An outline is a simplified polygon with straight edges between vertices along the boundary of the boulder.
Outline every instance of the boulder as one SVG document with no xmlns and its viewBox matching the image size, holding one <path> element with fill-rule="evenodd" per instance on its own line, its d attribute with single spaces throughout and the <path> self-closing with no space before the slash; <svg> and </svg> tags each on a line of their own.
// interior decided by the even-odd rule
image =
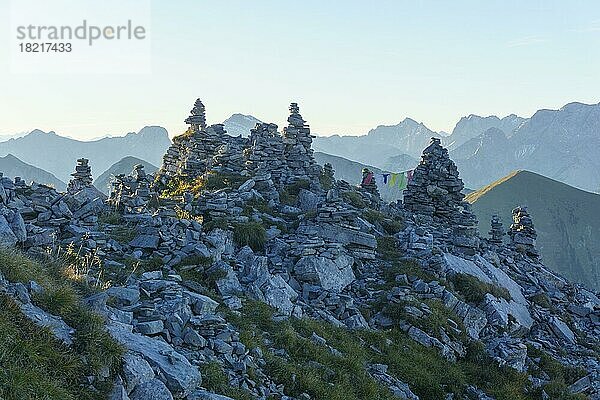
<svg viewBox="0 0 600 400">
<path fill-rule="evenodd" d="M 306 256 L 301 258 L 296 264 L 294 268 L 294 272 L 299 280 L 320 285 L 324 289 L 338 292 L 342 290 L 352 282 L 355 278 L 352 268 L 354 260 L 352 257 L 343 254 L 334 259 L 319 256 Z"/>
<path fill-rule="evenodd" d="M 4 246 L 9 247 L 14 246 L 18 242 L 18 238 L 13 232 L 8 222 L 4 216 L 0 214 L 0 246 Z"/>
<path fill-rule="evenodd" d="M 137 385 L 145 383 L 153 379 L 154 377 L 154 373 L 151 367 L 146 360 L 145 360 L 140 356 L 131 352 L 127 352 L 123 358 L 123 363 L 122 372 L 125 383 L 125 388 L 129 394 Z"/>
<path fill-rule="evenodd" d="M 107 325 L 108 332 L 120 343 L 132 352 L 137 354 L 144 358 L 154 370 L 159 371 L 166 381 L 166 385 L 172 393 L 179 397 L 184 397 L 193 391 L 201 382 L 201 377 L 197 367 L 191 365 L 187 359 L 167 343 L 162 340 L 141 335 L 130 331 L 130 326 L 113 322 Z M 137 397 L 141 399 L 145 397 Z"/>
<path fill-rule="evenodd" d="M 149 381 L 141 384 L 137 386 L 131 394 L 130 397 L 131 400 L 173 400 L 173 396 L 167 387 L 164 383 L 157 379 L 153 379 Z"/>
</svg>

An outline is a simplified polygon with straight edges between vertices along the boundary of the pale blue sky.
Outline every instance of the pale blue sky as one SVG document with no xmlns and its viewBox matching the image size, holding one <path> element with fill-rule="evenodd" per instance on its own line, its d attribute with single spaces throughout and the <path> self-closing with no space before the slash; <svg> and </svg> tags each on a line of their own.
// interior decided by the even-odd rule
<svg viewBox="0 0 600 400">
<path fill-rule="evenodd" d="M 236 111 L 283 125 L 289 101 L 299 101 L 303 115 L 317 134 L 360 134 L 380 124 L 394 124 L 409 116 L 435 130 L 451 130 L 460 117 L 471 113 L 504 115 L 514 113 L 527 117 L 540 108 L 558 108 L 571 101 L 600 102 L 600 1 L 319 1 L 315 0 L 291 1 L 152 1 L 152 74 L 111 75 L 10 74 L 8 58 L 8 0 L 0 0 L 1 29 L 0 44 L 0 134 L 24 131 L 38 128 L 84 139 L 110 134 L 122 134 L 152 124 L 165 126 L 173 136 L 185 128 L 183 121 L 197 96 L 204 100 L 209 123 L 218 123 Z"/>
</svg>

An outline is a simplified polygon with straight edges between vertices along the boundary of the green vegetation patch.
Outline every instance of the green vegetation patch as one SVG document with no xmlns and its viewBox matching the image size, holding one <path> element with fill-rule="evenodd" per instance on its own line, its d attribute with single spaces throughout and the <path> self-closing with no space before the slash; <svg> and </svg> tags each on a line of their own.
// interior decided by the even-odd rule
<svg viewBox="0 0 600 400">
<path fill-rule="evenodd" d="M 248 391 L 231 386 L 227 376 L 220 364 L 215 361 L 210 362 L 200 366 L 203 387 L 213 392 L 230 397 L 236 400 L 250 400 L 254 398 Z"/>
<path fill-rule="evenodd" d="M 258 222 L 247 222 L 245 223 L 240 223 L 234 224 L 233 235 L 233 239 L 236 244 L 241 247 L 248 245 L 255 251 L 263 251 L 267 238 L 266 231 L 263 225 Z"/>
<path fill-rule="evenodd" d="M 369 222 L 374 225 L 380 225 L 384 230 L 387 234 L 392 235 L 397 233 L 401 231 L 404 226 L 403 222 L 399 220 L 394 218 L 390 218 L 383 213 L 379 211 L 368 208 L 363 213 L 363 217 Z"/>
<path fill-rule="evenodd" d="M 262 303 L 247 302 L 239 316 L 229 312 L 228 319 L 240 329 L 242 341 L 250 348 L 261 348 L 267 363 L 266 370 L 279 383 L 284 383 L 290 395 L 297 396 L 302 393 L 307 393 L 314 399 L 390 399 L 394 398 L 388 390 L 373 379 L 365 370 L 367 365 L 377 363 L 389 365 L 388 373 L 408 384 L 412 391 L 423 400 L 442 400 L 448 392 L 456 394 L 456 398 L 465 398 L 465 391 L 468 385 L 475 385 L 499 400 L 531 400 L 540 398 L 532 390 L 526 375 L 507 367 L 500 367 L 486 355 L 481 344 L 470 346 L 466 358 L 455 363 L 448 362 L 434 350 L 420 345 L 411 339 L 399 329 L 384 331 L 349 330 L 336 327 L 328 323 L 307 319 L 291 319 L 277 322 L 272 319 L 272 310 Z M 338 352 L 309 340 L 313 332 L 326 339 L 328 345 Z M 285 351 L 277 355 L 269 351 L 270 347 Z"/>
<path fill-rule="evenodd" d="M 343 192 L 342 194 L 342 198 L 347 202 L 353 206 L 359 209 L 363 209 L 367 207 L 367 205 L 360 194 L 358 192 L 354 191 L 350 191 L 348 192 Z"/>
<path fill-rule="evenodd" d="M 483 282 L 474 276 L 467 274 L 456 274 L 449 278 L 456 291 L 463 296 L 466 301 L 477 304 L 481 303 L 484 299 L 487 292 L 497 298 L 503 298 L 510 302 L 511 298 L 509 291 L 496 285 Z"/>
<path fill-rule="evenodd" d="M 104 329 L 104 322 L 102 317 L 90 311 L 81 304 L 81 296 L 92 293 L 92 289 L 84 286 L 81 282 L 72 281 L 72 268 L 59 260 L 46 259 L 43 264 L 30 259 L 15 250 L 0 249 L 0 271 L 9 281 L 27 284 L 34 280 L 44 288 L 43 292 L 32 297 L 32 301 L 41 308 L 52 314 L 60 316 L 70 326 L 76 330 L 72 347 L 68 348 L 48 337 L 48 332 L 25 321 L 9 298 L 1 299 L 0 332 L 0 399 L 45 399 L 50 398 L 71 399 L 91 399 L 106 396 L 112 384 L 112 379 L 119 370 L 123 351 L 122 347 L 112 339 Z M 87 376 L 100 376 L 106 369 L 112 375 L 103 382 L 96 383 L 96 387 L 102 393 L 94 393 L 80 386 Z M 49 396 L 53 392 L 57 396 Z"/>
<path fill-rule="evenodd" d="M 172 177 L 167 181 L 162 194 L 163 196 L 170 197 L 180 196 L 187 192 L 197 195 L 206 190 L 216 190 L 228 188 L 236 189 L 249 178 L 236 174 L 229 174 L 212 172 L 199 177 L 193 178 L 181 175 Z"/>
</svg>

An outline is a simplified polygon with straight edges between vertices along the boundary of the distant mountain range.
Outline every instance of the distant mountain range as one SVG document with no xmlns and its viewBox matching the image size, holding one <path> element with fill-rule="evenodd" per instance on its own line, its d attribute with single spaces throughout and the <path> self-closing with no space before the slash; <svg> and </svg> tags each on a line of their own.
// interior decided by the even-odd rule
<svg viewBox="0 0 600 400">
<path fill-rule="evenodd" d="M 501 118 L 494 116 L 482 117 L 474 115 L 461 118 L 449 136 L 433 131 L 422 124 L 408 118 L 396 125 L 378 127 L 361 136 L 344 136 L 316 137 L 314 141 L 315 150 L 371 165 L 383 169 L 398 171 L 402 163 L 396 163 L 397 159 L 418 158 L 431 137 L 441 137 L 443 144 L 450 149 L 451 157 L 456 163 L 467 186 L 476 189 L 517 169 L 530 170 L 579 188 L 590 191 L 600 191 L 600 139 L 600 104 L 569 103 L 558 110 L 539 110 L 530 119 L 512 115 Z"/>
<path fill-rule="evenodd" d="M 464 180 L 472 187 L 479 187 L 516 169 L 526 169 L 560 181 L 581 189 L 597 192 L 600 188 L 600 104 L 589 105 L 580 103 L 570 103 L 558 110 L 539 110 L 531 118 L 522 120 L 513 131 L 505 131 L 498 126 L 490 128 L 453 150 L 450 155 L 455 161 Z"/>
<path fill-rule="evenodd" d="M 490 228 L 490 219 L 493 214 L 499 214 L 507 231 L 512 219 L 511 210 L 517 206 L 527 205 L 538 234 L 537 246 L 546 265 L 570 279 L 596 290 L 600 290 L 600 224 L 600 195 L 583 191 L 562 183 L 531 172 L 517 171 L 475 192 L 469 194 L 466 198 L 471 203 L 479 221 L 480 232 L 484 235 Z"/>
<path fill-rule="evenodd" d="M 46 133 L 37 129 L 23 137 L 11 139 L 5 142 L 0 143 L 0 156 L 12 154 L 21 160 L 51 173 L 63 181 L 68 181 L 79 157 L 89 158 L 93 176 L 98 176 L 116 162 L 127 156 L 134 156 L 155 165 L 161 165 L 163 156 L 171 143 L 166 130 L 157 126 L 150 126 L 142 129 L 137 133 L 130 133 L 121 137 L 111 137 L 93 141 L 80 141 L 60 136 L 53 132 Z"/>
<path fill-rule="evenodd" d="M 120 160 L 111 166 L 93 181 L 94 186 L 107 195 L 110 191 L 112 179 L 117 175 L 122 174 L 128 175 L 133 171 L 133 167 L 138 164 L 142 164 L 146 173 L 151 174 L 158 170 L 158 167 L 139 158 L 128 156 Z"/>
<path fill-rule="evenodd" d="M 6 177 L 13 179 L 19 177 L 29 183 L 32 181 L 49 185 L 60 191 L 64 191 L 66 188 L 66 184 L 51 173 L 24 162 L 11 154 L 9 154 L 3 157 L 0 157 L 0 172 Z"/>
<path fill-rule="evenodd" d="M 441 137 L 438 133 L 431 130 L 424 125 L 408 118 L 398 124 L 391 126 L 381 125 L 362 136 L 343 136 L 335 135 L 326 137 L 317 135 L 313 142 L 313 146 L 316 151 L 339 156 L 362 163 L 370 164 L 382 169 L 388 168 L 394 171 L 399 171 L 401 167 L 389 168 L 394 166 L 393 158 L 400 156 L 409 156 L 416 160 L 429 142 L 431 137 Z"/>
</svg>

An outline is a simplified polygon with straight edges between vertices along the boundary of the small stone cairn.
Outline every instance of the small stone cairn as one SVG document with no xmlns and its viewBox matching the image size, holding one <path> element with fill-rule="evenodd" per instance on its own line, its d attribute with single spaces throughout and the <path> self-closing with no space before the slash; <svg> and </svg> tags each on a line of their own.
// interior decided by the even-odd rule
<svg viewBox="0 0 600 400">
<path fill-rule="evenodd" d="M 322 177 L 323 175 L 323 182 L 325 182 L 331 184 L 331 187 L 327 188 L 323 188 L 327 190 L 334 188 L 336 185 L 335 175 L 335 171 L 331 163 L 325 163 L 323 166 Z"/>
<path fill-rule="evenodd" d="M 503 237 L 505 234 L 504 230 L 503 225 L 498 215 L 493 215 L 491 219 L 491 229 L 489 232 L 490 237 L 489 242 L 495 245 L 502 245 L 503 241 Z"/>
<path fill-rule="evenodd" d="M 116 176 L 112 183 L 112 189 L 108 200 L 109 204 L 127 214 L 138 214 L 147 211 L 148 204 L 152 197 L 157 195 L 151 188 L 153 176 L 146 174 L 143 164 L 138 164 L 133 167 L 133 171 L 130 175 L 120 174 Z"/>
<path fill-rule="evenodd" d="M 201 101 L 197 99 L 189 117 L 184 120 L 190 126 L 185 133 L 174 138 L 173 143 L 169 148 L 163 158 L 163 164 L 158 174 L 160 181 L 166 181 L 165 177 L 170 177 L 180 175 L 195 178 L 202 175 L 210 170 L 215 162 L 212 157 L 217 156 L 217 164 L 226 166 L 231 158 L 230 148 L 222 148 L 221 154 L 216 150 L 227 143 L 226 132 L 221 124 L 206 126 L 205 108 Z"/>
<path fill-rule="evenodd" d="M 91 173 L 91 168 L 89 165 L 89 160 L 84 158 L 77 159 L 77 164 L 75 168 L 75 172 L 70 175 L 73 177 L 68 183 L 67 192 L 70 194 L 74 194 L 85 188 L 92 186 L 93 179 Z"/>
<path fill-rule="evenodd" d="M 521 253 L 523 253 L 533 258 L 539 258 L 539 253 L 535 246 L 537 235 L 532 219 L 525 206 L 520 206 L 512 210 L 513 223 L 511 225 L 508 234 L 511 239 L 511 243 L 515 250 Z"/>
<path fill-rule="evenodd" d="M 380 196 L 375 179 L 374 173 L 368 168 L 362 168 L 362 178 L 360 186 L 363 190 L 372 195 L 377 197 L 381 197 Z"/>
<path fill-rule="evenodd" d="M 206 128 L 206 124 L 205 107 L 199 97 L 195 102 L 193 107 L 191 111 L 190 110 L 191 115 L 184 121 L 186 124 L 190 125 L 190 129 L 194 132 L 197 132 Z"/>
</svg>

